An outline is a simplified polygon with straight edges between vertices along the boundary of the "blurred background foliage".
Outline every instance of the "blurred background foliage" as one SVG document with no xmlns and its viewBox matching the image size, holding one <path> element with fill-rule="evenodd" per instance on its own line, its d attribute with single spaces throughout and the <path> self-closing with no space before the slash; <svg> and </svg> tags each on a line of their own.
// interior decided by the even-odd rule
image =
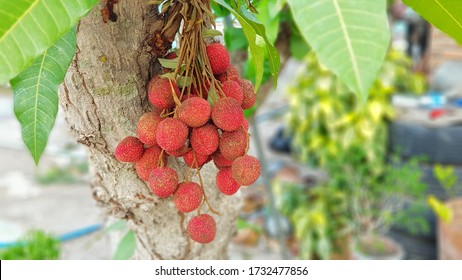
<svg viewBox="0 0 462 280">
<path fill-rule="evenodd" d="M 39 230 L 34 230 L 27 233 L 24 238 L 19 241 L 15 245 L 5 249 L 0 249 L 0 260 L 54 260 L 59 259 L 60 253 L 60 242 L 53 236 L 48 234 L 43 231 Z"/>
<path fill-rule="evenodd" d="M 344 243 L 353 236 L 386 234 L 391 226 L 398 223 L 402 226 L 414 232 L 428 230 L 428 225 L 421 215 L 425 205 L 425 191 L 427 187 L 422 181 L 423 174 L 419 168 L 419 159 L 402 162 L 396 157 L 389 155 L 387 143 L 388 139 L 388 123 L 393 119 L 395 112 L 391 102 L 391 95 L 397 93 L 420 94 L 426 91 L 426 82 L 423 76 L 411 72 L 409 59 L 405 54 L 398 51 L 390 50 L 365 104 L 360 103 L 353 93 L 326 68 L 317 59 L 312 51 L 304 59 L 304 65 L 297 76 L 294 85 L 287 90 L 290 101 L 290 106 L 288 119 L 289 133 L 293 136 L 292 155 L 300 162 L 309 166 L 323 169 L 328 173 L 326 181 L 313 187 L 304 187 L 300 185 L 276 186 L 276 194 L 281 197 L 280 209 L 292 222 L 295 236 L 300 243 L 298 249 L 299 258 L 307 259 L 332 259 L 339 255 L 334 249 L 347 251 L 348 245 Z"/>
<path fill-rule="evenodd" d="M 316 166 L 323 167 L 337 156 L 339 152 L 355 145 L 359 145 L 363 147 L 366 153 L 366 159 L 370 161 L 383 156 L 387 138 L 386 131 L 387 122 L 393 118 L 394 110 L 391 104 L 391 95 L 398 92 L 413 94 L 422 94 L 426 89 L 426 82 L 423 76 L 411 72 L 409 58 L 403 53 L 391 50 L 388 54 L 377 79 L 370 91 L 369 98 L 364 105 L 358 102 L 353 93 L 326 68 L 320 64 L 314 53 L 307 54 L 306 65 L 300 72 L 293 86 L 287 91 L 290 98 L 289 126 L 294 136 L 293 144 L 300 161 Z"/>
</svg>

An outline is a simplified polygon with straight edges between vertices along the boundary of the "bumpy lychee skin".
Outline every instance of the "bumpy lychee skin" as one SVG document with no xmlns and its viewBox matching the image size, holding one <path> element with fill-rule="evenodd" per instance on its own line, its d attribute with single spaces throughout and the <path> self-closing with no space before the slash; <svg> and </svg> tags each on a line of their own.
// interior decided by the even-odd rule
<svg viewBox="0 0 462 280">
<path fill-rule="evenodd" d="M 160 163 L 165 164 L 167 161 L 167 156 L 164 152 L 161 159 L 160 159 L 162 152 L 161 148 L 157 146 L 153 146 L 146 149 L 143 155 L 136 163 L 135 168 L 138 175 L 142 180 L 147 181 L 149 180 L 149 176 L 152 170 L 159 166 Z"/>
<path fill-rule="evenodd" d="M 230 80 L 237 81 L 239 78 L 239 74 L 236 68 L 231 63 L 230 65 L 225 72 L 221 74 L 216 76 L 216 77 L 219 81 L 223 83 L 226 81 Z"/>
<path fill-rule="evenodd" d="M 167 154 L 174 157 L 181 157 L 185 155 L 185 154 L 191 150 L 187 144 L 185 143 L 181 148 L 173 151 L 166 151 Z"/>
<path fill-rule="evenodd" d="M 160 109 L 169 109 L 174 107 L 175 103 L 173 95 L 174 93 L 179 99 L 180 95 L 180 91 L 175 81 L 172 81 L 167 78 L 161 78 L 157 76 L 149 81 L 148 92 L 148 97 L 150 102 L 156 107 Z"/>
<path fill-rule="evenodd" d="M 212 108 L 206 100 L 199 97 L 191 97 L 186 100 L 182 102 L 178 109 L 177 114 L 178 112 L 178 118 L 187 125 L 191 127 L 199 127 L 205 125 L 210 118 L 212 110 Z"/>
<path fill-rule="evenodd" d="M 203 214 L 193 217 L 189 222 L 187 228 L 188 233 L 191 239 L 199 243 L 208 243 L 212 242 L 215 238 L 216 234 L 216 223 L 213 217 L 207 214 Z"/>
<path fill-rule="evenodd" d="M 218 43 L 212 43 L 207 46 L 206 50 L 208 58 L 209 59 L 213 74 L 216 75 L 224 73 L 226 71 L 230 64 L 230 57 L 228 52 L 224 46 L 222 44 Z"/>
<path fill-rule="evenodd" d="M 152 170 L 149 176 L 149 185 L 154 194 L 161 198 L 167 197 L 171 195 L 176 191 L 178 184 L 178 177 L 177 172 L 173 169 L 169 167 L 159 167 Z"/>
<path fill-rule="evenodd" d="M 225 96 L 230 97 L 236 100 L 240 104 L 242 104 L 244 96 L 242 89 L 239 84 L 239 83 L 235 81 L 229 80 L 230 81 L 225 81 L 222 85 L 222 89 L 225 95 Z"/>
<path fill-rule="evenodd" d="M 238 184 L 232 176 L 232 173 L 231 168 L 224 168 L 220 170 L 219 170 L 216 176 L 216 183 L 219 190 L 221 192 L 226 195 L 232 195 L 238 191 L 240 187 L 239 182 Z"/>
<path fill-rule="evenodd" d="M 225 131 L 233 131 L 239 128 L 243 121 L 244 115 L 243 111 L 239 102 L 232 98 L 228 97 L 220 98 L 213 106 L 211 117 L 215 125 L 219 128 Z"/>
<path fill-rule="evenodd" d="M 248 186 L 256 182 L 260 175 L 261 168 L 260 163 L 257 158 L 250 156 L 246 155 L 235 159 L 231 167 L 232 173 L 233 178 L 241 185 Z"/>
<path fill-rule="evenodd" d="M 219 143 L 219 135 L 217 127 L 211 124 L 209 124 L 204 126 L 193 129 L 190 136 L 190 140 L 191 146 L 198 154 L 207 155 L 207 156 L 212 154 L 218 149 Z"/>
<path fill-rule="evenodd" d="M 173 199 L 174 203 L 179 211 L 185 213 L 190 212 L 198 208 L 202 202 L 203 196 L 203 191 L 201 187 L 197 183 L 193 182 L 184 182 L 179 184 L 177 189 L 174 194 Z"/>
<path fill-rule="evenodd" d="M 161 115 L 154 113 L 156 112 L 149 112 L 144 114 L 143 114 L 139 120 L 137 127 L 137 134 L 140 141 L 149 146 L 157 145 L 156 136 L 157 125 L 164 119 L 159 116 Z"/>
<path fill-rule="evenodd" d="M 166 118 L 159 123 L 157 127 L 156 134 L 156 140 L 159 146 L 163 149 L 167 151 L 172 151 L 180 149 L 184 144 L 189 134 L 189 130 L 187 126 L 181 120 L 174 118 Z"/>
<path fill-rule="evenodd" d="M 121 141 L 116 148 L 114 153 L 117 159 L 122 162 L 134 162 L 138 160 L 143 156 L 144 150 L 144 146 L 142 142 L 137 138 L 132 136 L 128 136 Z"/>
<path fill-rule="evenodd" d="M 186 165 L 192 168 L 201 168 L 204 164 L 208 162 L 209 158 L 209 156 L 207 155 L 202 155 L 198 153 L 193 150 L 188 151 L 183 157 L 184 160 Z M 196 160 L 193 159 L 196 158 Z"/>
<path fill-rule="evenodd" d="M 244 109 L 248 109 L 252 107 L 255 104 L 256 100 L 256 93 L 253 85 L 249 80 L 241 79 L 242 80 L 238 80 L 243 92 L 243 96 L 242 108 Z"/>
<path fill-rule="evenodd" d="M 211 156 L 215 165 L 218 169 L 222 169 L 227 167 L 231 167 L 233 161 L 232 160 L 228 160 L 225 158 L 223 156 L 220 151 L 217 151 Z"/>
<path fill-rule="evenodd" d="M 244 129 L 240 129 L 232 132 L 224 132 L 221 136 L 219 145 L 219 149 L 224 158 L 231 161 L 239 157 L 244 155 L 247 147 L 247 133 L 242 130 Z"/>
</svg>

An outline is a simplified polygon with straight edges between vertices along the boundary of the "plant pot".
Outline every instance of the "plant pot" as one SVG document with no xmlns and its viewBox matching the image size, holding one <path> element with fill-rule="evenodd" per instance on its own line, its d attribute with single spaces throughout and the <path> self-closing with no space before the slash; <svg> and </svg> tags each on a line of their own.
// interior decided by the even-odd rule
<svg viewBox="0 0 462 280">
<path fill-rule="evenodd" d="M 405 256 L 403 248 L 400 244 L 388 237 L 382 236 L 360 236 L 353 244 L 352 249 L 352 253 L 353 259 L 358 260 L 402 260 Z"/>
<path fill-rule="evenodd" d="M 462 260 L 462 198 L 457 198 L 444 204 L 451 209 L 453 213 L 453 217 L 451 223 L 446 223 L 440 220 L 438 222 L 438 254 L 440 259 L 445 260 Z"/>
</svg>

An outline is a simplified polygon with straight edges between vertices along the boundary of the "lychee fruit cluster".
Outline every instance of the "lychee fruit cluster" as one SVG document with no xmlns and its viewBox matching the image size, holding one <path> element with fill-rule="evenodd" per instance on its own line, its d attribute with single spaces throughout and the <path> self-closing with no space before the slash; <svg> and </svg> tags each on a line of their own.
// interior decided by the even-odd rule
<svg viewBox="0 0 462 280">
<path fill-rule="evenodd" d="M 217 214 L 208 203 L 200 172 L 202 166 L 212 161 L 219 170 L 216 176 L 216 186 L 220 192 L 226 195 L 233 195 L 243 186 L 247 186 L 256 182 L 260 175 L 260 162 L 254 157 L 247 155 L 249 144 L 248 123 L 244 117 L 243 110 L 252 107 L 257 99 L 252 82 L 240 78 L 236 69 L 230 62 L 229 54 L 224 46 L 219 43 L 211 43 L 206 48 L 207 58 L 213 73 L 212 80 L 197 80 L 193 83 L 181 86 L 173 79 L 163 75 L 152 78 L 148 86 L 148 100 L 155 106 L 153 110 L 141 116 L 136 129 L 137 137 L 129 136 L 122 140 L 115 150 L 115 157 L 122 162 L 134 162 L 137 174 L 143 180 L 148 182 L 153 194 L 161 198 L 173 197 L 173 203 L 179 212 L 186 213 L 197 210 L 198 214 L 189 221 L 187 228 L 190 238 L 199 243 L 210 243 L 216 238 L 216 222 L 211 215 L 199 213 L 204 202 L 211 212 Z M 168 166 L 168 156 L 182 158 L 187 166 L 198 175 L 200 183 L 193 182 L 190 178 L 194 172 L 179 175 L 174 169 Z"/>
</svg>

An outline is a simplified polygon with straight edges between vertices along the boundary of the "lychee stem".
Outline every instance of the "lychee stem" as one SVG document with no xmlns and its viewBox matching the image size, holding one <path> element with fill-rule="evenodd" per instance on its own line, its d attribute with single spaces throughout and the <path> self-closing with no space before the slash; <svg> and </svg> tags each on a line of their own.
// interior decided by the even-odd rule
<svg viewBox="0 0 462 280">
<path fill-rule="evenodd" d="M 157 166 L 159 167 L 163 167 L 164 165 L 163 157 L 164 153 L 164 151 L 162 148 L 160 155 L 158 159 Z"/>
<path fill-rule="evenodd" d="M 245 131 L 246 135 L 246 145 L 245 154 L 247 154 L 250 147 L 250 135 L 245 129 L 243 125 L 241 125 L 243 130 Z"/>
<path fill-rule="evenodd" d="M 205 202 L 207 205 L 210 212 L 217 215 L 221 215 L 220 213 L 212 208 L 207 198 L 207 196 L 205 190 L 203 186 L 203 181 L 200 172 L 200 168 L 197 168 L 197 172 L 200 183 L 200 187 L 202 188 L 203 194 L 203 198 L 204 198 L 199 208 L 199 212 L 198 212 L 200 215 L 200 210 L 205 200 Z"/>
<path fill-rule="evenodd" d="M 175 111 L 173 111 L 162 115 L 163 117 L 167 117 L 171 115 L 174 115 L 175 113 Z"/>
<path fill-rule="evenodd" d="M 169 81 L 171 89 L 171 93 L 173 97 L 174 101 L 177 107 L 178 106 L 181 104 L 181 103 L 176 94 L 171 80 L 169 78 Z"/>
</svg>

